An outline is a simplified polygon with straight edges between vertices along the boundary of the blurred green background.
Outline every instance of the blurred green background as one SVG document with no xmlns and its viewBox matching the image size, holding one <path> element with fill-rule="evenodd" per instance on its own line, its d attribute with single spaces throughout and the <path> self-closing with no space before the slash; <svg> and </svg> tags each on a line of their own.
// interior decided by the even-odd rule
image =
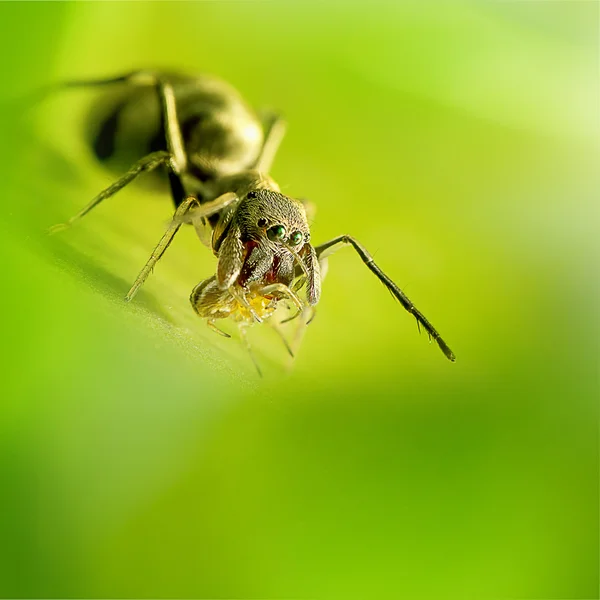
<svg viewBox="0 0 600 600">
<path fill-rule="evenodd" d="M 596 598 L 598 591 L 598 209 L 598 4 L 594 2 L 163 2 L 1 3 L 2 127 L 2 238 L 3 393 L 0 414 L 0 595 L 4 597 L 159 597 L 238 598 L 404 597 Z M 70 216 L 115 178 L 91 156 L 85 135 L 86 116 L 96 91 L 58 94 L 27 112 L 19 100 L 51 81 L 118 74 L 143 66 L 213 73 L 233 83 L 254 106 L 280 109 L 290 126 L 272 172 L 286 194 L 312 200 L 318 208 L 312 236 L 317 243 L 344 232 L 357 236 L 439 330 L 457 355 L 457 364 L 449 363 L 348 248 L 331 258 L 321 303 L 291 373 L 281 342 L 267 326 L 253 328 L 250 337 L 266 376 L 260 380 L 239 341 L 219 338 L 196 317 L 186 299 L 194 285 L 214 272 L 215 259 L 189 229 L 181 232 L 134 304 L 121 301 L 173 213 L 168 197 L 134 185 L 105 203 L 71 230 L 49 239 L 45 228 Z"/>
</svg>

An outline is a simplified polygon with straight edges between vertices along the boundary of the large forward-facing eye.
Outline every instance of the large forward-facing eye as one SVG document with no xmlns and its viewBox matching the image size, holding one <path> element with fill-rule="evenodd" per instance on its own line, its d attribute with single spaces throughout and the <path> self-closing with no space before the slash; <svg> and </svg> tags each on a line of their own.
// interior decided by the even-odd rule
<svg viewBox="0 0 600 600">
<path fill-rule="evenodd" d="M 290 236 L 289 241 L 291 245 L 295 246 L 299 244 L 303 239 L 303 233 L 299 231 L 294 231 Z"/>
<path fill-rule="evenodd" d="M 285 238 L 286 232 L 286 228 L 282 225 L 275 225 L 267 230 L 267 234 L 268 238 L 272 241 L 281 241 Z"/>
</svg>

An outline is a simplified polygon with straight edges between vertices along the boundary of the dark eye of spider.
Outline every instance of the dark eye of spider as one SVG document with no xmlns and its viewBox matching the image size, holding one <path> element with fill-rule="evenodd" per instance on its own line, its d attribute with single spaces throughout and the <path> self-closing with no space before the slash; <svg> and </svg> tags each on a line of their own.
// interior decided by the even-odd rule
<svg viewBox="0 0 600 600">
<path fill-rule="evenodd" d="M 286 228 L 282 225 L 275 225 L 267 230 L 267 234 L 268 238 L 272 241 L 282 241 L 286 234 Z"/>
<path fill-rule="evenodd" d="M 293 246 L 297 245 L 302 241 L 303 237 L 302 233 L 300 231 L 296 231 L 290 235 L 290 242 Z"/>
<path fill-rule="evenodd" d="M 264 227 L 266 225 L 267 221 L 266 219 L 262 218 L 260 219 L 259 219 L 257 224 L 259 228 L 260 227 Z"/>
</svg>

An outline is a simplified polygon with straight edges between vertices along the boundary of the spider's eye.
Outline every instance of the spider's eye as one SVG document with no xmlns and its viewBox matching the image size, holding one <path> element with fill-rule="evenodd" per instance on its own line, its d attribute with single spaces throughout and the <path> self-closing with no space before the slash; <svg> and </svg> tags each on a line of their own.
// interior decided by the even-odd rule
<svg viewBox="0 0 600 600">
<path fill-rule="evenodd" d="M 259 219 L 257 224 L 259 228 L 260 227 L 264 227 L 266 225 L 267 221 L 266 219 L 262 218 L 260 219 Z"/>
<path fill-rule="evenodd" d="M 280 241 L 284 238 L 286 234 L 286 228 L 282 225 L 275 225 L 267 230 L 267 234 L 268 238 L 272 241 Z"/>
<path fill-rule="evenodd" d="M 303 237 L 302 233 L 299 231 L 294 231 L 290 236 L 289 240 L 292 245 L 295 246 L 299 244 L 302 241 Z"/>
</svg>

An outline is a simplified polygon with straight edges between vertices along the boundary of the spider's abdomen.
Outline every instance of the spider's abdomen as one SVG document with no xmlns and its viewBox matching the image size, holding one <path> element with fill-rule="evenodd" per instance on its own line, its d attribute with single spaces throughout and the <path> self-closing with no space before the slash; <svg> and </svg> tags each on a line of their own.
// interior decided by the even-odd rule
<svg viewBox="0 0 600 600">
<path fill-rule="evenodd" d="M 207 76 L 196 77 L 168 74 L 163 74 L 164 78 L 172 84 L 175 93 L 177 113 L 191 172 L 202 181 L 215 179 L 251 168 L 254 164 L 262 147 L 264 135 L 262 124 L 253 109 L 249 107 L 233 87 L 219 79 Z M 155 87 L 151 85 L 134 85 L 118 84 L 101 96 L 92 109 L 88 121 L 88 134 L 93 151 L 96 157 L 117 173 L 121 173 L 142 157 L 157 150 L 166 150 L 165 136 L 160 117 L 160 106 Z M 158 185 L 157 178 L 153 178 L 152 183 Z M 166 184 L 165 174 L 161 176 Z"/>
</svg>

